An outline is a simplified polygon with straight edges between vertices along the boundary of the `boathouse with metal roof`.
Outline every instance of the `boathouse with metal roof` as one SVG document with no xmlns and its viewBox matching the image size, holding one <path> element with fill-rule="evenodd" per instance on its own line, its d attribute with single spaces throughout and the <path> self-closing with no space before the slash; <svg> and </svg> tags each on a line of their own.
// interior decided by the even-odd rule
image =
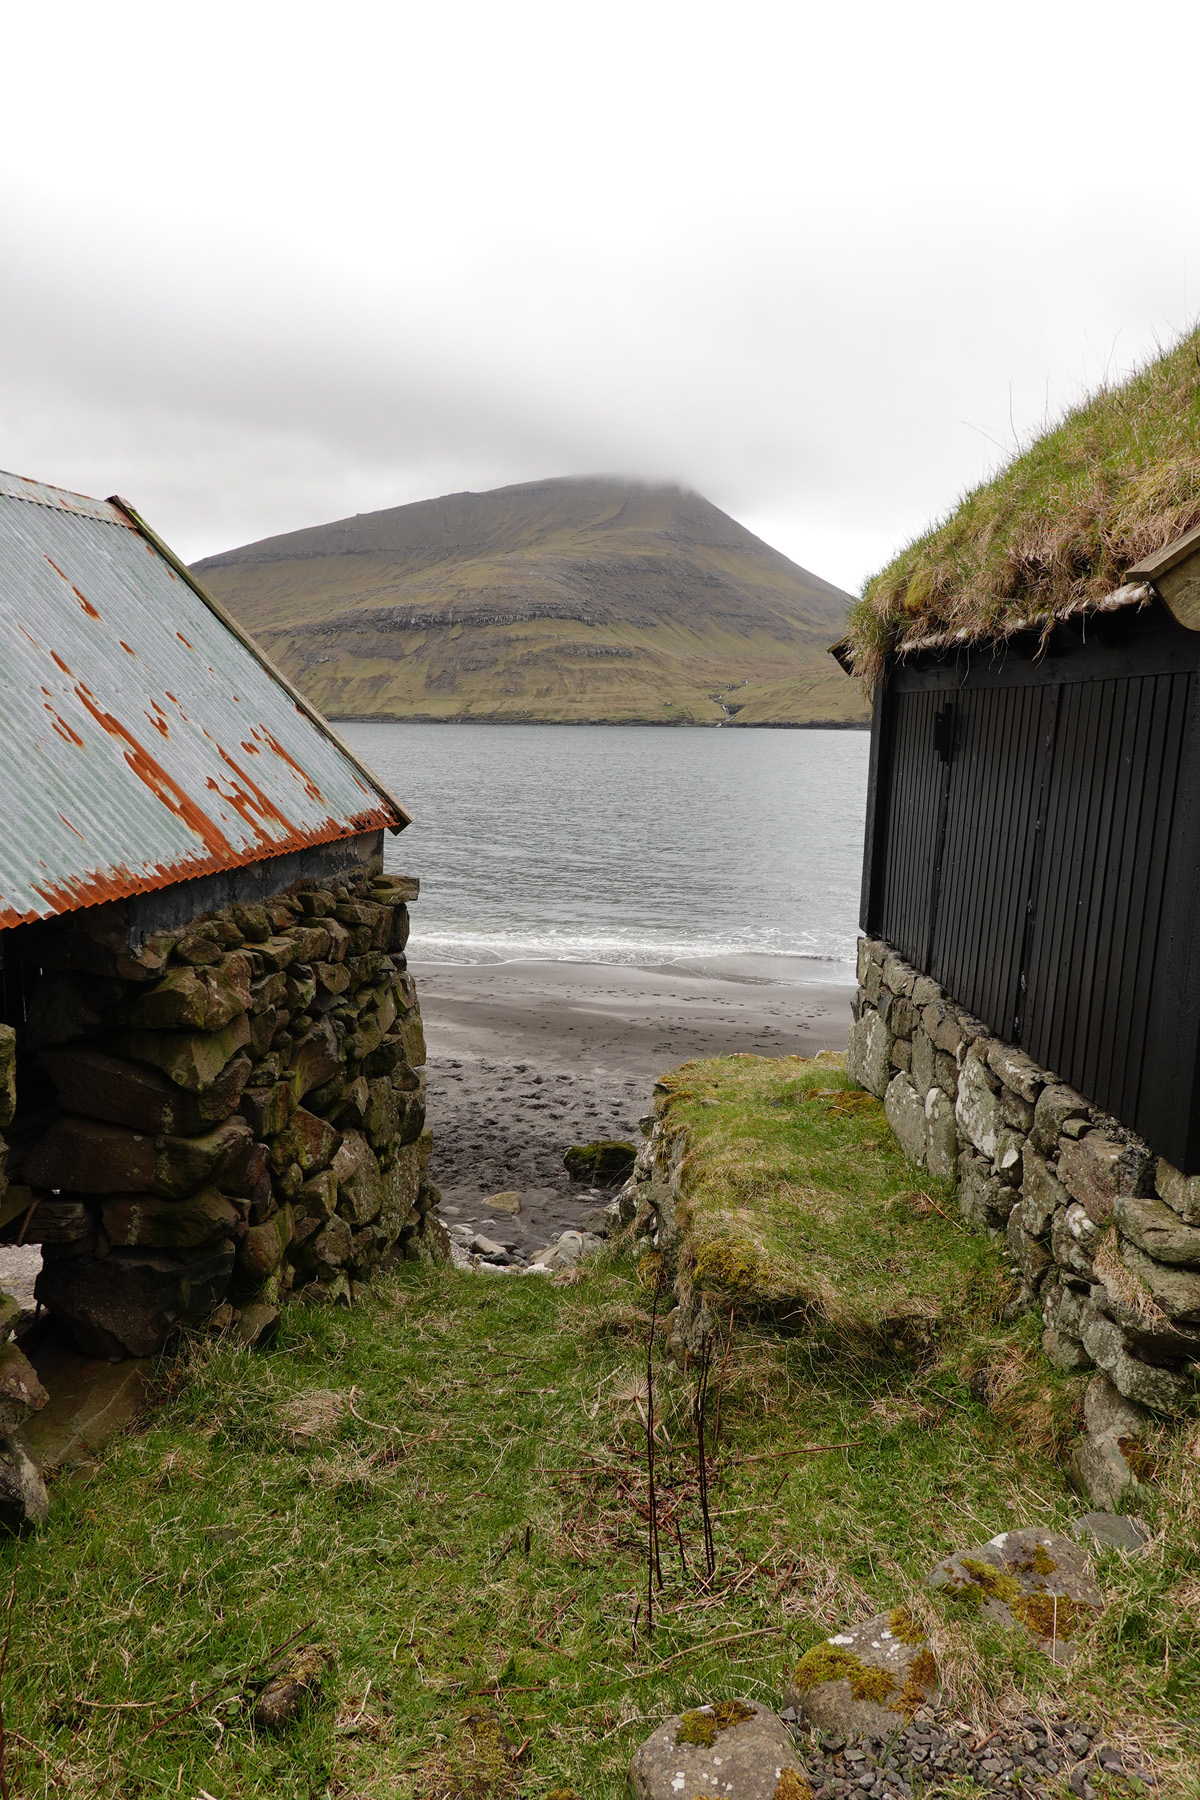
<svg viewBox="0 0 1200 1800">
<path fill-rule="evenodd" d="M 411 822 L 402 805 L 124 499 L 99 500 L 0 473 L 0 1241 L 33 1256 L 37 1308 L 0 1294 L 0 1519 L 26 1453 L 12 1433 L 47 1397 L 32 1363 L 43 1322 L 90 1357 L 146 1356 L 182 1328 L 217 1319 L 249 1343 L 268 1329 L 285 1294 L 345 1303 L 384 1257 L 448 1255 L 431 1212 L 420 1012 L 404 954 L 416 881 L 383 873 L 384 838 Z"/>
<path fill-rule="evenodd" d="M 234 872 L 254 868 L 254 889 L 293 878 L 313 849 L 339 845 L 361 857 L 364 839 L 408 824 L 409 814 L 125 501 L 93 499 L 0 473 L 0 717 L 6 815 L 0 837 L 0 929 L 216 876 L 230 898 L 240 889 Z M 189 890 L 174 903 L 214 902 L 215 886 Z M 164 913 L 144 908 L 143 924 Z"/>
</svg>

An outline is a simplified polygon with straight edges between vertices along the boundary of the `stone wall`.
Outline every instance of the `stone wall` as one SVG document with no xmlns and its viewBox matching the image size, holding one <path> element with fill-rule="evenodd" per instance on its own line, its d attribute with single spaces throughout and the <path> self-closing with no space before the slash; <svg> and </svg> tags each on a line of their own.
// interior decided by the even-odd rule
<svg viewBox="0 0 1200 1800">
<path fill-rule="evenodd" d="M 270 1325 L 288 1293 L 319 1303 L 347 1302 L 386 1258 L 449 1259 L 427 1174 L 430 1138 L 425 1128 L 425 1050 L 418 1000 L 404 954 L 416 881 L 384 876 L 374 857 L 366 865 L 301 880 L 260 903 L 228 905 L 143 939 L 118 907 L 87 909 L 35 930 L 36 979 L 29 984 L 24 1023 L 0 1031 L 0 1117 L 8 1142 L 6 1171 L 0 1158 L 0 1240 L 42 1245 L 36 1297 L 89 1354 L 112 1356 L 151 1354 L 182 1326 L 216 1323 L 252 1340 Z M 0 1334 L 12 1331 L 0 1299 Z"/>
<path fill-rule="evenodd" d="M 972 1228 L 1005 1238 L 1021 1283 L 1020 1304 L 1042 1312 L 1044 1352 L 1059 1369 L 1096 1371 L 1085 1392 L 1085 1431 L 1074 1452 L 1077 1476 L 1098 1505 L 1126 1502 L 1152 1463 L 1145 1446 L 1156 1423 L 1179 1418 L 1194 1403 L 1200 1343 L 1200 1177 L 1186 1178 L 1155 1155 L 1131 1132 L 986 1028 L 878 939 L 859 943 L 857 1005 L 846 1064 L 850 1077 L 883 1101 L 891 1128 L 912 1161 L 957 1184 L 960 1210 Z"/>
</svg>

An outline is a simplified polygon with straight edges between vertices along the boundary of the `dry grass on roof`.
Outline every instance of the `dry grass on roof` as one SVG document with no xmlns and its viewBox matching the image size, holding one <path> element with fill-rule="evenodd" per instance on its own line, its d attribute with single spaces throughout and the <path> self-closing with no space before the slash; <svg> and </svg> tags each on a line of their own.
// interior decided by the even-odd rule
<svg viewBox="0 0 1200 1800">
<path fill-rule="evenodd" d="M 1052 619 L 1113 591 L 1131 565 L 1200 523 L 1200 333 L 1198 327 L 1118 386 L 1104 387 L 1009 462 L 994 479 L 968 493 L 949 516 L 914 542 L 868 582 L 848 629 L 857 671 L 869 682 L 879 673 L 884 655 L 928 634 L 968 629 L 975 638 L 1001 633 L 1030 618 Z"/>
</svg>

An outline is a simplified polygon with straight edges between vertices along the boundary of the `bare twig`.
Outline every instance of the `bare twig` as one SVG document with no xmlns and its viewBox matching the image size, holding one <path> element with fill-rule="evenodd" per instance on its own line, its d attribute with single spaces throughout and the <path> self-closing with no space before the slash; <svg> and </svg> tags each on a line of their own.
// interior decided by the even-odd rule
<svg viewBox="0 0 1200 1800">
<path fill-rule="evenodd" d="M 197 1710 L 225 1688 L 232 1685 L 228 1677 L 185 1706 L 166 1716 L 150 1728 L 138 1741 L 139 1746 L 169 1724 Z M 318 1622 L 314 1618 L 301 1627 L 265 1658 L 250 1666 L 250 1673 L 244 1678 L 247 1685 L 253 1680 L 255 1669 L 268 1668 L 294 1643 L 308 1632 Z"/>
<path fill-rule="evenodd" d="M 403 1434 L 400 1429 L 389 1424 L 376 1422 L 365 1418 L 355 1409 L 354 1400 L 357 1390 L 356 1385 L 351 1388 L 347 1403 L 349 1411 L 357 1420 L 370 1428 L 390 1433 L 401 1439 L 403 1444 Z"/>
<path fill-rule="evenodd" d="M 705 1437 L 705 1406 L 712 1353 L 712 1339 L 706 1337 L 702 1347 L 695 1405 L 697 1432 L 700 1498 L 702 1514 L 706 1573 L 711 1578 L 715 1571 L 715 1551 L 708 1497 L 708 1476 Z"/>
<path fill-rule="evenodd" d="M 725 1371 L 732 1343 L 735 1307 L 731 1305 L 730 1316 L 727 1339 L 719 1376 L 716 1416 L 713 1435 L 713 1450 L 715 1454 L 719 1441 L 721 1426 L 721 1411 Z"/>
<path fill-rule="evenodd" d="M 648 1334 L 646 1368 L 647 1388 L 646 1432 L 649 1516 L 647 1570 L 647 1637 L 653 1634 L 653 1585 L 656 1577 L 661 1592 L 663 1584 L 658 1538 L 658 1521 L 655 1482 L 654 1443 L 653 1343 L 658 1305 L 663 1285 L 663 1267 L 660 1262 L 654 1294 Z"/>
<path fill-rule="evenodd" d="M 154 1702 L 122 1702 L 108 1703 L 92 1701 L 80 1696 L 72 1696 L 72 1704 L 96 1710 L 109 1710 L 113 1711 L 134 1710 L 146 1710 L 153 1709 Z"/>
<path fill-rule="evenodd" d="M 55 1781 L 69 1788 L 70 1784 L 70 1776 L 48 1753 L 16 1731 L 9 1729 L 6 1735 L 8 1739 L 39 1757 L 51 1770 Z"/>
<path fill-rule="evenodd" d="M 678 1549 L 680 1555 L 682 1570 L 685 1576 L 688 1572 L 688 1566 L 684 1549 L 678 1506 L 673 1515 L 673 1520 L 675 1527 Z"/>
<path fill-rule="evenodd" d="M 848 1441 L 843 1443 L 829 1444 L 808 1444 L 795 1447 L 791 1449 L 756 1455 L 734 1457 L 731 1461 L 738 1466 L 775 1460 L 812 1453 L 820 1453 L 855 1447 L 857 1441 Z"/>
<path fill-rule="evenodd" d="M 765 1635 L 778 1635 L 786 1631 L 787 1626 L 773 1626 L 736 1633 L 717 1639 L 704 1640 L 674 1654 L 651 1668 L 633 1675 L 631 1679 L 640 1679 L 660 1673 L 698 1651 L 713 1651 L 743 1640 L 758 1638 Z"/>
</svg>

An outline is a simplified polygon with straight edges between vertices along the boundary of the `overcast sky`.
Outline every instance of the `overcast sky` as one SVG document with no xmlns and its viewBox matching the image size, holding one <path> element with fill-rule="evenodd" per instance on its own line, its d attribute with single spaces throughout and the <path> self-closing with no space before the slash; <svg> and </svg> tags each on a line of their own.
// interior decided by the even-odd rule
<svg viewBox="0 0 1200 1800">
<path fill-rule="evenodd" d="M 644 0 L 357 4 L 78 5 L 6 8 L 0 97 L 0 466 L 99 495 L 120 491 L 189 559 L 275 532 L 445 492 L 565 474 L 615 472 L 689 483 L 808 567 L 851 589 L 1046 418 L 1172 338 L 1200 308 L 1200 192 L 1194 94 L 1200 8 L 1161 0 L 1006 0 L 1006 4 Z"/>
</svg>

